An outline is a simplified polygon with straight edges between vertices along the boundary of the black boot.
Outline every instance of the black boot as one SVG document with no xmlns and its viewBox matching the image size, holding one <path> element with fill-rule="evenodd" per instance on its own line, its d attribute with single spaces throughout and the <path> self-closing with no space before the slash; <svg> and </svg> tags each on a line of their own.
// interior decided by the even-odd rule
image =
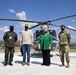
<svg viewBox="0 0 76 75">
<path fill-rule="evenodd" d="M 6 63 L 5 61 L 4 66 L 7 66 L 7 62 Z"/>
<path fill-rule="evenodd" d="M 10 66 L 14 66 L 13 65 L 10 61 L 9 64 Z"/>
</svg>

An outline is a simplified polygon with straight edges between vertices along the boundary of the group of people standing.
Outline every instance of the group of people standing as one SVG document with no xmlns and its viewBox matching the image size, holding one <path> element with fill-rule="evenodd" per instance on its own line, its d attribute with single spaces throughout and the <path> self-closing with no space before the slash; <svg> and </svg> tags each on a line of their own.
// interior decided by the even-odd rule
<svg viewBox="0 0 76 75">
<path fill-rule="evenodd" d="M 30 29 L 29 31 L 29 25 L 27 24 L 25 24 L 25 29 L 21 32 L 20 41 L 20 48 L 22 48 L 23 56 L 22 66 L 26 65 L 30 66 L 30 54 L 31 46 L 34 46 L 34 40 L 33 33 Z M 50 50 L 52 49 L 50 49 L 53 43 L 52 37 L 49 33 L 48 28 L 44 28 L 43 30 L 43 34 L 41 34 L 38 40 L 38 47 L 42 52 L 43 61 L 41 65 L 43 65 L 50 66 L 51 62 L 50 57 Z M 8 63 L 9 60 L 9 65 L 13 66 L 12 62 L 13 60 L 14 52 L 15 42 L 16 42 L 18 38 L 16 33 L 14 31 L 14 26 L 10 26 L 10 31 L 6 32 L 3 37 L 3 38 L 5 42 L 5 60 L 3 61 L 5 61 L 4 65 L 5 67 Z M 65 27 L 63 24 L 61 27 L 61 31 L 58 36 L 60 41 L 59 46 L 60 59 L 62 63 L 63 64 L 59 65 L 60 67 L 65 66 L 64 61 L 64 53 L 66 56 L 66 61 L 67 63 L 66 68 L 70 67 L 69 61 L 70 63 L 69 52 L 69 46 L 71 38 L 70 33 L 69 34 L 66 30 L 65 32 Z M 9 55 L 10 53 L 10 57 Z"/>
</svg>

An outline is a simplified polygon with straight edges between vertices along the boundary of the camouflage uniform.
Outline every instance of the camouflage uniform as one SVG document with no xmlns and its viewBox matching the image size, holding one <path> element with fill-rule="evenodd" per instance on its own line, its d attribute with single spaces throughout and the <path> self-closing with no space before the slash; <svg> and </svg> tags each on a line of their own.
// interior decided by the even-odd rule
<svg viewBox="0 0 76 75">
<path fill-rule="evenodd" d="M 70 33 L 66 32 L 68 31 L 62 31 L 64 32 L 61 31 L 58 36 L 60 41 L 59 47 L 60 47 L 59 51 L 60 55 L 60 59 L 63 65 L 64 65 L 64 53 L 66 57 L 66 62 L 69 63 L 70 62 L 69 53 L 69 46 L 71 38 Z"/>
<path fill-rule="evenodd" d="M 8 61 L 9 60 L 9 64 L 10 63 L 13 61 L 14 51 L 15 43 L 17 40 L 17 34 L 14 32 L 8 31 L 4 34 L 3 39 L 5 42 L 5 60 L 6 64 Z M 10 52 L 10 56 L 9 59 L 8 59 L 9 54 Z"/>
</svg>

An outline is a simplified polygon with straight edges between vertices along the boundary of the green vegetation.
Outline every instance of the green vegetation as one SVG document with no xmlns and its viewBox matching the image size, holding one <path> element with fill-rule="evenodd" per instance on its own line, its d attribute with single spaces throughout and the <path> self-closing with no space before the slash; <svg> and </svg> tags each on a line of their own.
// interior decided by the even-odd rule
<svg viewBox="0 0 76 75">
<path fill-rule="evenodd" d="M 70 45 L 70 49 L 76 49 L 76 45 Z"/>
<path fill-rule="evenodd" d="M 70 52 L 76 52 L 76 45 L 70 45 Z M 15 47 L 15 52 L 19 52 L 20 51 L 20 47 L 18 43 L 17 43 Z M 0 43 L 0 52 L 4 52 L 4 44 L 2 43 Z M 59 49 L 60 48 L 57 48 L 57 52 Z"/>
<path fill-rule="evenodd" d="M 15 52 L 19 52 L 20 51 L 20 47 L 15 47 Z M 0 52 L 4 52 L 5 48 L 0 46 Z"/>
</svg>

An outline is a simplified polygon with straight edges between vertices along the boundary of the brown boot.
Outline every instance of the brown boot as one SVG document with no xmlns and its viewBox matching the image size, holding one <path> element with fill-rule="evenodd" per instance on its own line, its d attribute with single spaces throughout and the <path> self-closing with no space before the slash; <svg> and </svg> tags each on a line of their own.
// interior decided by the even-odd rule
<svg viewBox="0 0 76 75">
<path fill-rule="evenodd" d="M 67 62 L 66 68 L 69 68 L 70 66 L 69 62 L 68 64 Z"/>
<path fill-rule="evenodd" d="M 62 67 L 66 65 L 63 63 L 60 65 L 58 66 Z"/>
</svg>

